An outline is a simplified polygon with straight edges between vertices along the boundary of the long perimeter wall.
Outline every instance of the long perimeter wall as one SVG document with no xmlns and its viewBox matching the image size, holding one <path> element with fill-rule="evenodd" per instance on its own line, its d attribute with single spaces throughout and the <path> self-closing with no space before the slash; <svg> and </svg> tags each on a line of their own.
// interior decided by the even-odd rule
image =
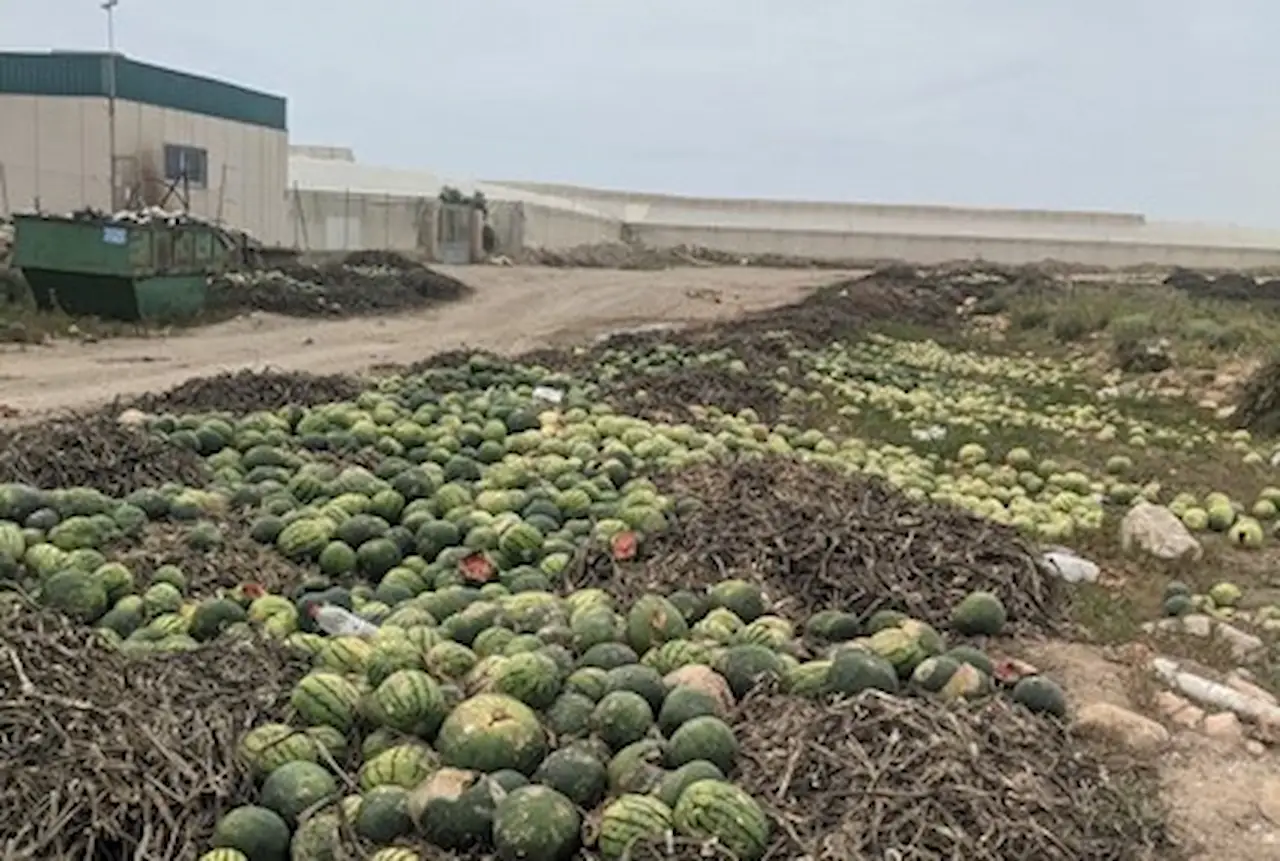
<svg viewBox="0 0 1280 861">
<path fill-rule="evenodd" d="M 421 250 L 428 244 L 422 213 L 447 183 L 467 193 L 484 191 L 500 254 L 532 248 L 557 250 L 627 240 L 655 247 L 695 245 L 746 256 L 777 254 L 807 258 L 858 261 L 900 259 L 923 264 L 973 258 L 1013 264 L 1050 260 L 1107 267 L 1150 265 L 1213 268 L 1280 267 L 1280 232 L 1222 226 L 1151 221 L 1139 213 L 1037 210 L 690 197 L 518 181 L 448 182 L 430 172 L 363 166 L 345 149 L 295 146 L 290 157 L 289 224 L 284 232 L 298 248 L 333 251 L 366 248 Z"/>
<path fill-rule="evenodd" d="M 982 259 L 1013 264 L 1053 260 L 1097 266 L 1176 265 L 1210 268 L 1248 268 L 1280 265 L 1280 232 L 1210 225 L 1151 221 L 1141 214 L 741 199 L 699 198 L 608 190 L 557 184 L 497 180 L 490 185 L 567 200 L 577 208 L 595 210 L 601 222 L 622 221 L 630 237 L 651 246 L 698 245 L 744 255 L 781 254 L 815 258 L 859 260 L 902 259 L 923 264 L 960 259 Z M 554 237 L 527 230 L 525 244 L 557 247 Z"/>
</svg>

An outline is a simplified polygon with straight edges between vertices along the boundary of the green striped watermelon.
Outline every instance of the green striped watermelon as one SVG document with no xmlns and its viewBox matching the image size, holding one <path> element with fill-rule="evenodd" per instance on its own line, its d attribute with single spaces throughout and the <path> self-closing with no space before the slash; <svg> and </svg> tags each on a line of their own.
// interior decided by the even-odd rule
<svg viewBox="0 0 1280 861">
<path fill-rule="evenodd" d="M 445 716 L 445 702 L 437 684 L 431 676 L 420 670 L 399 670 L 387 677 L 374 691 L 371 697 L 374 715 L 385 725 L 403 732 L 428 736 L 434 733 Z"/>
<path fill-rule="evenodd" d="M 357 716 L 361 695 L 359 688 L 339 674 L 330 672 L 313 672 L 299 681 L 292 692 L 290 702 L 302 720 L 311 725 L 327 725 L 345 733 L 353 724 Z"/>
<path fill-rule="evenodd" d="M 629 852 L 637 842 L 660 838 L 672 829 L 673 815 L 671 809 L 661 801 L 651 795 L 625 794 L 604 808 L 599 829 L 598 845 L 602 858 L 606 861 L 620 861 L 629 857 Z"/>
<path fill-rule="evenodd" d="M 328 639 L 318 654 L 318 666 L 342 674 L 357 674 L 364 673 L 369 660 L 374 650 L 374 645 L 362 637 L 352 636 L 339 636 Z"/>
<path fill-rule="evenodd" d="M 278 723 L 268 723 L 253 728 L 241 738 L 238 749 L 241 759 L 259 774 L 268 774 L 287 763 L 297 761 L 317 762 L 319 754 L 314 740 L 304 733 L 299 732 L 287 725 Z"/>
<path fill-rule="evenodd" d="M 422 744 L 407 743 L 393 746 L 370 759 L 360 770 L 358 780 L 361 790 L 367 791 L 375 787 L 392 785 L 412 789 L 439 767 L 438 758 L 432 749 Z"/>
<path fill-rule="evenodd" d="M 716 780 L 702 780 L 691 784 L 681 794 L 673 812 L 673 822 L 678 833 L 697 840 L 715 839 L 742 861 L 759 861 L 768 846 L 770 832 L 769 820 L 757 802 L 742 789 L 728 782 Z"/>
</svg>

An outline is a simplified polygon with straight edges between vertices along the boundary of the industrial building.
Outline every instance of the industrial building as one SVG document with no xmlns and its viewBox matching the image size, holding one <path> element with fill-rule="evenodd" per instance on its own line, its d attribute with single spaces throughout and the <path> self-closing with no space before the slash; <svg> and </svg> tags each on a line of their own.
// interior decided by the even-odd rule
<svg viewBox="0 0 1280 861">
<path fill-rule="evenodd" d="M 484 193 L 489 233 L 499 254 L 625 241 L 660 247 L 698 245 L 745 256 L 776 254 L 855 261 L 902 259 L 923 264 L 965 258 L 1017 264 L 1048 259 L 1106 266 L 1153 264 L 1227 268 L 1280 265 L 1280 232 L 1197 224 L 1161 223 L 1137 213 L 1073 212 L 833 202 L 704 198 L 509 180 L 469 183 L 414 169 L 368 166 L 342 146 L 289 146 L 285 98 L 133 60 L 117 53 L 0 53 L 0 216 L 17 211 L 67 212 L 87 207 L 113 210 L 144 203 L 182 210 L 246 231 L 267 244 L 323 253 L 372 248 L 415 252 L 435 260 L 457 264 L 482 258 L 480 219 L 468 205 L 440 201 L 446 185 L 467 194 Z"/>
<path fill-rule="evenodd" d="M 140 62 L 119 54 L 84 52 L 0 53 L 0 214 L 33 210 L 62 213 L 88 208 L 114 211 L 128 206 L 152 205 L 189 210 L 192 214 L 243 229 L 269 244 L 287 244 L 288 133 L 286 99 L 227 83 Z"/>
</svg>

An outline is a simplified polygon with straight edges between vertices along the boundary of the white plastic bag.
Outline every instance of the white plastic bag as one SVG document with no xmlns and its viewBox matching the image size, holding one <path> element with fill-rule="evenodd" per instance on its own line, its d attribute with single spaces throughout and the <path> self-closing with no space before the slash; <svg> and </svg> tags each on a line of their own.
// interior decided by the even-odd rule
<svg viewBox="0 0 1280 861">
<path fill-rule="evenodd" d="M 1043 561 L 1064 580 L 1069 583 L 1096 582 L 1100 574 L 1100 569 L 1098 565 L 1069 551 L 1063 550 L 1052 550 L 1043 555 Z"/>
</svg>

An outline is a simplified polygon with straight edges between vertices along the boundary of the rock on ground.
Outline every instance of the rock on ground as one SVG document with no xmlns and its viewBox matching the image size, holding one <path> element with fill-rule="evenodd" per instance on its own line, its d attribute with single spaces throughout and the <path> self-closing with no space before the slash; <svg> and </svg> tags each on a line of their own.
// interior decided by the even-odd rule
<svg viewBox="0 0 1280 861">
<path fill-rule="evenodd" d="M 1082 736 L 1112 740 L 1137 753 L 1153 753 L 1164 747 L 1170 740 L 1170 733 L 1158 722 L 1129 710 L 1106 702 L 1095 702 L 1080 708 L 1077 713 L 1074 726 L 1075 731 Z"/>
</svg>

